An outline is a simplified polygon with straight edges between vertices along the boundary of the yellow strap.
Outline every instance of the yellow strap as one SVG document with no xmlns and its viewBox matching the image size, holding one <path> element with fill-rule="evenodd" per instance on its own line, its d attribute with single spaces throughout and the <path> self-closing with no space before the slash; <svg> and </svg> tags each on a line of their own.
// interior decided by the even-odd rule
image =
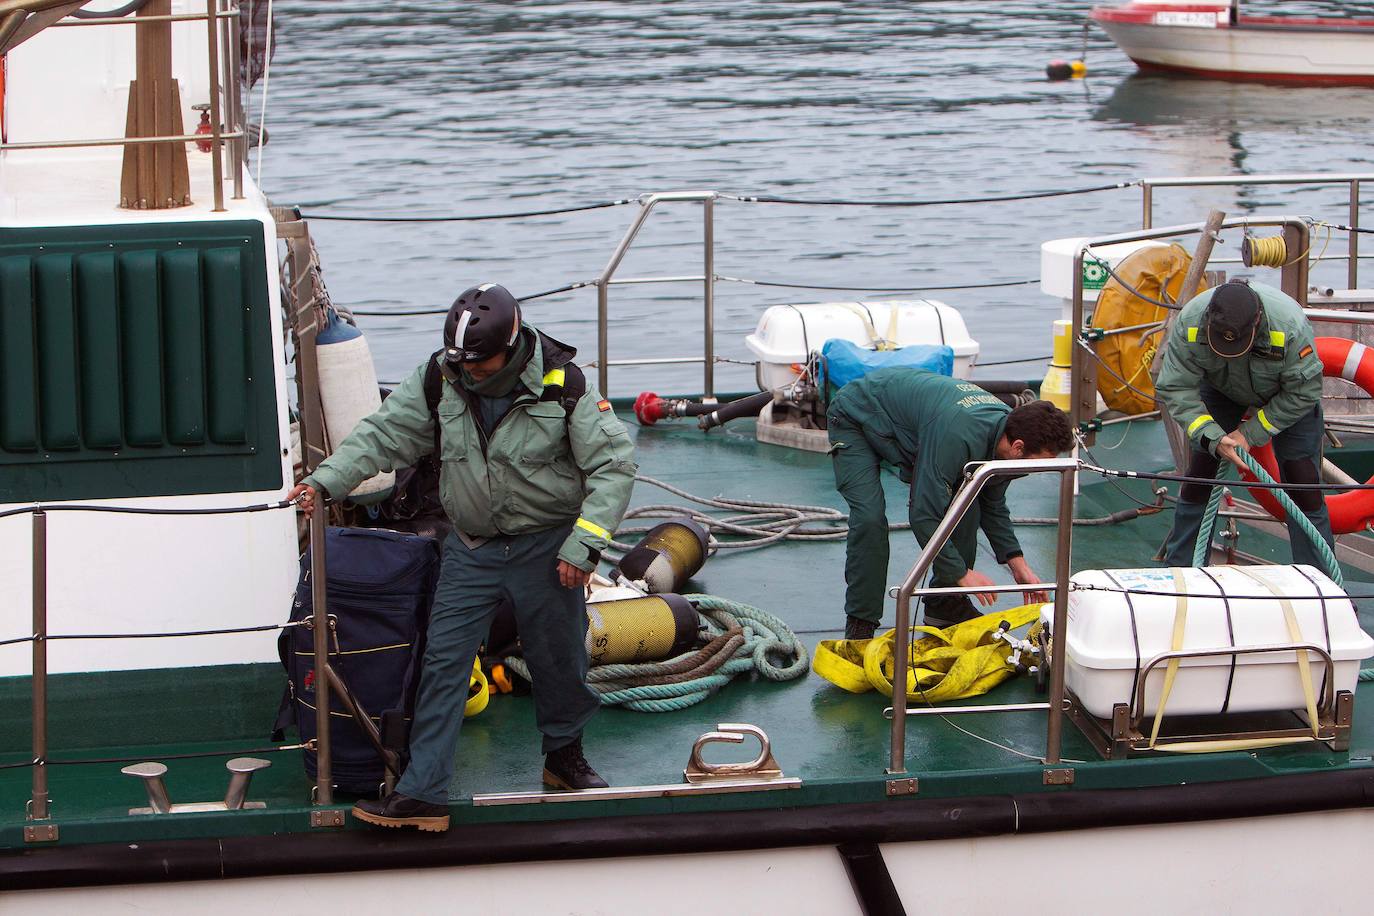
<svg viewBox="0 0 1374 916">
<path fill-rule="evenodd" d="M 1187 327 L 1187 338 L 1188 342 L 1193 343 L 1197 341 L 1199 327 Z"/>
<path fill-rule="evenodd" d="M 1286 336 L 1285 332 L 1272 330 L 1269 332 L 1270 342 L 1271 346 L 1280 347 L 1285 346 Z"/>
<path fill-rule="evenodd" d="M 489 685 L 481 667 L 480 660 L 475 657 L 470 680 L 468 698 L 465 703 L 464 710 L 464 718 L 472 717 L 483 711 L 488 705 L 490 698 Z"/>
<path fill-rule="evenodd" d="M 1168 692 L 1172 686 L 1172 677 L 1177 667 L 1177 659 L 1170 661 L 1163 693 L 1161 697 L 1149 748 L 1156 751 L 1180 753 L 1204 753 L 1226 751 L 1241 751 L 1320 740 L 1319 722 L 1316 710 L 1315 692 L 1312 683 L 1310 665 L 1306 650 L 1296 652 L 1306 707 L 1312 729 L 1312 738 L 1294 736 L 1278 738 L 1225 739 L 1189 741 L 1156 744 L 1156 738 Z M 1290 601 L 1269 581 L 1257 573 L 1241 567 L 1234 567 L 1236 571 L 1260 583 L 1279 599 L 1283 611 L 1291 642 L 1300 643 L 1303 637 Z M 1179 570 L 1173 570 L 1176 589 L 1182 590 Z M 1175 638 L 1175 650 L 1180 633 L 1179 624 L 1176 617 Z M 1187 602 L 1181 595 L 1179 600 Z"/>
<path fill-rule="evenodd" d="M 1207 423 L 1213 421 L 1213 417 L 1208 414 L 1202 414 L 1189 424 L 1186 434 L 1190 437 L 1202 426 Z"/>
<path fill-rule="evenodd" d="M 1181 570 L 1177 568 L 1170 568 L 1176 593 L 1176 610 L 1170 651 L 1176 652 L 1182 650 L 1186 627 L 1187 605 L 1186 585 Z M 1151 731 L 1149 747 L 1153 750 L 1156 746 L 1159 732 L 1162 725 L 1166 706 L 1174 684 L 1181 659 L 1174 657 L 1168 661 L 1161 693 Z"/>
<path fill-rule="evenodd" d="M 565 370 L 561 368 L 557 368 L 549 371 L 543 378 L 543 384 L 546 386 L 563 386 L 565 383 Z"/>
<path fill-rule="evenodd" d="M 1263 408 L 1257 412 L 1257 416 L 1263 428 L 1273 436 L 1281 431 L 1277 427 L 1270 423 Z"/>
<path fill-rule="evenodd" d="M 1257 572 L 1236 566 L 1237 571 L 1261 584 L 1277 598 L 1283 611 L 1291 643 L 1302 643 L 1304 638 L 1290 599 L 1268 579 Z M 1297 650 L 1296 655 L 1306 708 L 1314 739 L 1320 740 L 1319 723 L 1316 706 L 1315 691 L 1312 684 L 1311 665 L 1307 650 Z"/>
<path fill-rule="evenodd" d="M 578 518 L 576 522 L 576 527 L 581 528 L 599 537 L 609 541 L 611 538 L 611 534 L 608 530 L 589 521 L 583 518 Z"/>
</svg>

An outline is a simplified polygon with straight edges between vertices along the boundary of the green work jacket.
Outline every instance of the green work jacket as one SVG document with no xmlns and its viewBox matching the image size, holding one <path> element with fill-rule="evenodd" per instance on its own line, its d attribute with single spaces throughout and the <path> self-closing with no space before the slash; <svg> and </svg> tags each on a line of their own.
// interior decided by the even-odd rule
<svg viewBox="0 0 1374 916">
<path fill-rule="evenodd" d="M 832 406 L 863 430 L 864 437 L 884 460 L 896 466 L 902 480 L 911 483 L 909 520 L 920 544 L 928 543 L 964 478 L 964 467 L 970 462 L 995 459 L 995 447 L 1004 434 L 1010 407 L 972 383 L 922 370 L 898 367 L 875 371 L 842 387 Z M 1000 564 L 1022 554 L 1006 502 L 1007 478 L 987 484 L 978 497 L 977 519 Z M 949 539 L 934 560 L 932 581 L 955 582 L 969 569 L 956 545 L 957 537 Z"/>
<path fill-rule="evenodd" d="M 576 351 L 538 332 L 539 345 L 519 378 L 525 390 L 488 436 L 481 434 L 469 405 L 451 383 L 444 382 L 437 412 L 440 428 L 440 495 L 445 512 L 458 530 L 474 538 L 534 532 L 573 522 L 574 526 L 557 557 L 585 571 L 591 571 L 625 513 L 637 469 L 628 432 L 590 381 L 570 416 L 558 400 L 539 401 L 546 384 L 558 383 Z M 421 365 L 304 480 L 338 498 L 352 491 L 360 482 L 380 472 L 412 465 L 435 449 L 434 427 L 423 388 L 428 363 Z"/>
<path fill-rule="evenodd" d="M 1306 415 L 1319 402 L 1322 392 L 1322 363 L 1316 353 L 1313 331 L 1298 302 L 1272 286 L 1252 282 L 1251 288 L 1259 295 L 1263 312 L 1251 352 L 1238 358 L 1222 358 L 1208 345 L 1204 314 L 1215 288 L 1204 292 L 1189 301 L 1179 313 L 1169 335 L 1156 390 L 1161 404 L 1197 446 L 1215 454 L 1216 443 L 1227 433 L 1208 412 L 1200 397 L 1200 384 L 1204 379 L 1237 405 L 1258 409 L 1238 427 L 1251 447 L 1259 447 Z"/>
</svg>

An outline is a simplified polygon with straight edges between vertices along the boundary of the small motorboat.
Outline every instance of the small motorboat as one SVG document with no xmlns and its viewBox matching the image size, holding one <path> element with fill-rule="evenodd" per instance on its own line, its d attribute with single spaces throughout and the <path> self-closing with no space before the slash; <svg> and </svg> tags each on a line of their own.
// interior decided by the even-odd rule
<svg viewBox="0 0 1374 916">
<path fill-rule="evenodd" d="M 1123 6 L 1095 7 L 1089 14 L 1142 70 L 1170 72 L 1214 79 L 1328 85 L 1374 85 L 1374 19 L 1254 16 L 1240 14 L 1240 1 L 1182 2 L 1175 0 L 1135 0 Z"/>
</svg>

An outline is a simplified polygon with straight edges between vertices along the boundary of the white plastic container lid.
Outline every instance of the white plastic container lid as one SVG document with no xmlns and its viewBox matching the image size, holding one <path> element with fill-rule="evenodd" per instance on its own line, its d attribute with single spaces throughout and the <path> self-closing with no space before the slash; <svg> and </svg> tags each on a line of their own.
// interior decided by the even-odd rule
<svg viewBox="0 0 1374 916">
<path fill-rule="evenodd" d="M 977 356 L 979 345 L 969 334 L 961 314 L 951 306 L 935 300 L 867 300 L 850 302 L 830 302 L 772 306 L 765 310 L 755 330 L 744 340 L 751 352 L 763 362 L 778 364 L 804 363 L 810 351 L 819 351 L 826 339 L 844 339 L 864 347 L 871 346 L 870 326 L 880 336 L 886 336 L 891 328 L 892 310 L 898 311 L 894 342 L 899 346 L 942 343 L 951 347 L 956 358 Z"/>
</svg>

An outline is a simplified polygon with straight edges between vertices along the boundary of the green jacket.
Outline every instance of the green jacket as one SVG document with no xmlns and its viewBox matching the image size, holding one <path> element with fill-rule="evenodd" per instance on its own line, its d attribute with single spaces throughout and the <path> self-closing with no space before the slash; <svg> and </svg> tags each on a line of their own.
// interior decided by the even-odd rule
<svg viewBox="0 0 1374 916">
<path fill-rule="evenodd" d="M 884 460 L 897 466 L 901 480 L 912 483 L 908 518 L 920 544 L 927 544 L 963 481 L 966 463 L 995 459 L 995 447 L 1005 430 L 1010 407 L 975 384 L 922 370 L 898 367 L 876 371 L 843 386 L 831 405 L 863 430 L 865 439 Z M 978 499 L 978 523 L 986 535 L 1000 564 L 1022 554 L 1005 499 L 1009 478 L 987 484 Z M 962 577 L 968 569 L 952 537 L 938 554 L 933 565 L 934 581 L 952 582 Z"/>
<path fill-rule="evenodd" d="M 570 417 L 558 401 L 538 401 L 546 384 L 557 383 L 576 351 L 538 332 L 539 344 L 519 379 L 529 393 L 522 393 L 485 443 L 465 399 L 446 381 L 438 407 L 441 449 L 440 495 L 445 512 L 460 532 L 477 537 L 527 533 L 576 522 L 557 557 L 590 572 L 626 510 L 637 469 L 628 432 L 590 382 Z M 427 364 L 422 364 L 304 480 L 336 497 L 351 492 L 360 482 L 379 472 L 410 466 L 434 450 L 435 434 L 423 387 Z"/>
<path fill-rule="evenodd" d="M 1239 406 L 1259 408 L 1238 427 L 1251 447 L 1263 446 L 1276 434 L 1297 422 L 1319 402 L 1322 392 L 1322 363 L 1316 353 L 1313 332 L 1299 304 L 1278 289 L 1253 282 L 1250 287 L 1260 296 L 1263 313 L 1253 349 L 1248 355 L 1228 360 L 1216 354 L 1207 343 L 1204 313 L 1214 291 L 1210 289 L 1189 301 L 1180 312 L 1169 335 L 1156 388 L 1158 398 L 1171 417 L 1183 427 L 1192 442 L 1214 454 L 1217 441 L 1231 431 L 1223 429 L 1208 412 L 1200 397 L 1199 386 L 1204 379 Z"/>
</svg>

